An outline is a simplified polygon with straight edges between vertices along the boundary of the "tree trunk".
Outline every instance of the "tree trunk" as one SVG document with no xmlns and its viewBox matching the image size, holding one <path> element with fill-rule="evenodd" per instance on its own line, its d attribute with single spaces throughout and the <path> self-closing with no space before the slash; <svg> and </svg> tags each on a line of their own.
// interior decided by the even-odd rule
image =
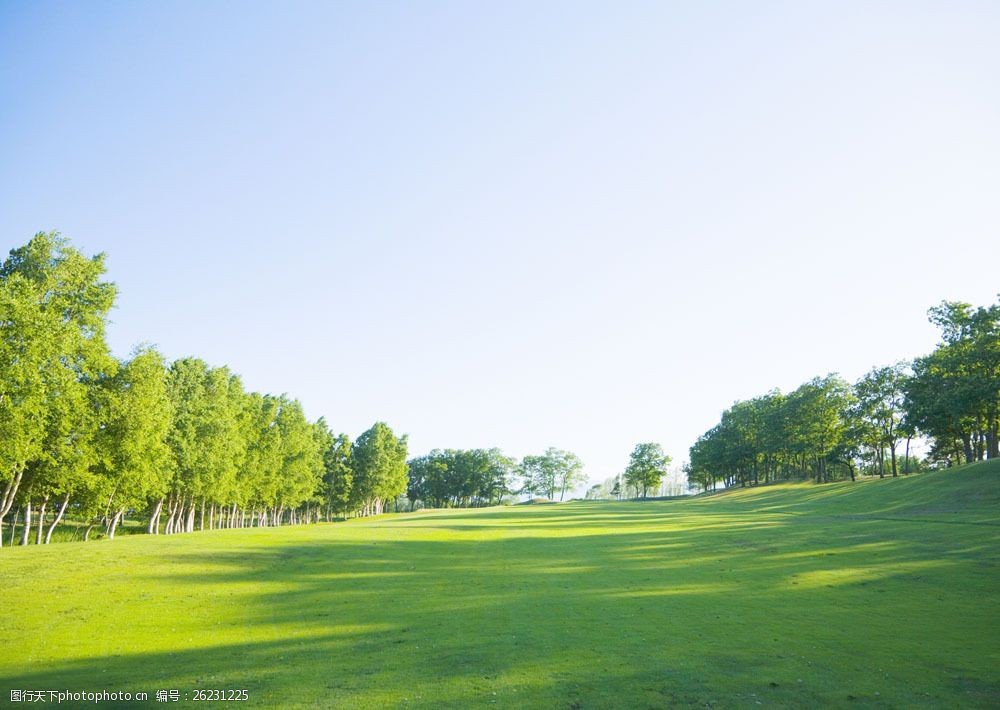
<svg viewBox="0 0 1000 710">
<path fill-rule="evenodd" d="M 20 510 L 19 509 L 15 511 L 15 516 L 12 525 L 10 538 L 9 545 L 13 547 L 15 538 L 16 528 L 18 522 Z"/>
<path fill-rule="evenodd" d="M 204 498 L 201 501 L 200 511 L 199 530 L 203 531 L 205 528 L 205 512 L 206 502 Z"/>
<path fill-rule="evenodd" d="M 31 515 L 32 509 L 30 499 L 26 502 L 25 509 L 25 514 L 22 535 L 20 543 L 21 546 L 25 546 L 29 544 L 31 528 Z"/>
<path fill-rule="evenodd" d="M 2 528 L 3 520 L 13 506 L 14 499 L 23 476 L 23 469 L 16 470 L 10 481 L 6 485 L 2 498 L 0 498 L 0 547 L 3 547 L 3 537 Z M 13 524 L 16 528 L 17 513 L 15 511 L 15 521 Z M 13 527 L 10 545 L 13 546 Z"/>
<path fill-rule="evenodd" d="M 171 494 L 167 500 L 168 517 L 164 529 L 164 535 L 170 535 L 173 533 L 176 504 L 176 498 Z"/>
<path fill-rule="evenodd" d="M 89 541 L 89 536 L 91 531 L 94 526 L 93 522 L 92 522 L 88 524 L 88 526 L 85 531 L 85 534 L 83 539 L 85 542 Z"/>
<path fill-rule="evenodd" d="M 998 418 L 996 410 L 990 412 L 988 419 L 988 425 L 989 429 L 987 433 L 987 458 L 992 459 L 1000 457 L 1000 440 L 997 439 L 1000 437 L 1000 421 Z"/>
<path fill-rule="evenodd" d="M 892 441 L 890 446 L 891 458 L 891 464 L 892 476 L 897 477 L 896 441 Z"/>
<path fill-rule="evenodd" d="M 122 519 L 125 511 L 121 509 L 114 514 L 109 525 L 108 532 L 108 539 L 113 540 L 118 526 Z"/>
<path fill-rule="evenodd" d="M 14 500 L 23 476 L 23 468 L 19 468 L 14 475 L 5 488 L 3 496 L 0 500 L 0 520 L 2 520 L 9 512 L 13 506 Z"/>
<path fill-rule="evenodd" d="M 184 514 L 185 504 L 184 497 L 180 496 L 174 500 L 174 505 L 171 511 L 170 520 L 170 534 L 177 534 L 183 531 L 182 519 Z"/>
<path fill-rule="evenodd" d="M 149 524 L 148 523 L 147 533 L 155 535 L 159 534 L 159 518 L 161 513 L 164 500 L 162 496 L 158 501 L 150 517 Z"/>
<path fill-rule="evenodd" d="M 903 471 L 904 475 L 909 474 L 909 453 L 911 438 L 913 437 L 907 436 L 906 441 L 904 459 L 904 464 Z"/>
<path fill-rule="evenodd" d="M 69 503 L 70 495 L 68 492 L 61 503 L 55 518 L 47 530 L 44 541 L 44 544 L 49 544 L 54 531 L 61 520 Z"/>
<path fill-rule="evenodd" d="M 45 511 L 49 497 L 47 494 L 44 498 L 39 510 L 39 515 L 37 527 L 37 531 L 35 545 L 42 545 L 43 528 Z"/>
<path fill-rule="evenodd" d="M 963 432 L 962 437 L 963 448 L 966 461 L 966 464 L 973 463 L 975 459 L 975 455 L 972 447 L 971 436 L 969 432 Z"/>
</svg>

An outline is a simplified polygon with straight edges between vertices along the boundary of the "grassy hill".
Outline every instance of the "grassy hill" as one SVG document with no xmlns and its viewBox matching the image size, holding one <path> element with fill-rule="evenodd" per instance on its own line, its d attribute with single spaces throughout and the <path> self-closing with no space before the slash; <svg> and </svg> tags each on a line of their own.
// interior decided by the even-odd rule
<svg viewBox="0 0 1000 710">
<path fill-rule="evenodd" d="M 0 658 L 0 691 L 7 700 L 7 688 L 147 692 L 175 689 L 190 698 L 196 689 L 248 689 L 250 707 L 514 707 L 815 706 L 998 706 L 1000 696 L 1000 462 L 898 479 L 824 485 L 777 485 L 685 500 L 642 503 L 591 503 L 425 512 L 342 523 L 270 530 L 218 531 L 171 537 L 132 536 L 120 540 L 0 550 L 6 643 Z"/>
</svg>

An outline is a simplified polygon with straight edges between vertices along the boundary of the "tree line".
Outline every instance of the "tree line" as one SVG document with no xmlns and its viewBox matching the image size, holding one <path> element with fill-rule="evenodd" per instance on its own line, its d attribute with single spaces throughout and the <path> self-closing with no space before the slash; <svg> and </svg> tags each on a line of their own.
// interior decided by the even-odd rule
<svg viewBox="0 0 1000 710">
<path fill-rule="evenodd" d="M 238 375 L 193 357 L 167 362 L 155 348 L 141 345 L 124 361 L 113 357 L 105 339 L 105 326 L 116 297 L 116 287 L 104 279 L 104 254 L 87 258 L 57 233 L 40 233 L 0 264 L 0 545 L 13 543 L 20 525 L 20 544 L 49 543 L 57 526 L 70 515 L 88 537 L 96 526 L 112 539 L 125 517 L 141 519 L 150 534 L 172 534 L 205 529 L 273 526 L 379 513 L 386 509 L 496 505 L 513 494 L 559 499 L 585 481 L 582 462 L 573 453 L 554 448 L 516 461 L 497 449 L 439 450 L 407 460 L 407 440 L 379 421 L 353 441 L 345 434 L 334 434 L 322 417 L 310 422 L 296 398 L 246 391 Z M 863 475 L 906 475 L 922 463 L 910 455 L 916 437 L 930 439 L 929 463 L 949 466 L 997 456 L 1000 401 L 1000 304 L 977 308 L 965 303 L 945 302 L 929 310 L 930 320 L 942 330 L 942 340 L 933 352 L 912 362 L 876 368 L 851 385 L 835 374 L 812 379 L 786 395 L 776 390 L 734 405 L 691 447 L 687 480 L 703 489 L 811 477 L 820 482 Z M 671 460 L 656 443 L 637 444 L 624 474 L 592 489 L 592 495 L 645 497 L 658 489 Z"/>
<path fill-rule="evenodd" d="M 407 494 L 411 508 L 419 503 L 431 507 L 474 507 L 499 504 L 509 495 L 532 495 L 554 500 L 557 493 L 561 501 L 567 492 L 586 481 L 581 460 L 574 453 L 550 447 L 541 455 L 528 455 L 518 462 L 498 449 L 446 450 L 435 449 L 428 454 L 408 461 L 409 479 Z"/>
<path fill-rule="evenodd" d="M 105 255 L 85 257 L 58 233 L 38 233 L 27 245 L 12 250 L 0 269 L 0 542 L 12 545 L 19 529 L 21 544 L 49 544 L 57 527 L 71 518 L 86 541 L 95 527 L 112 539 L 126 518 L 141 520 L 148 534 L 175 534 L 207 529 L 261 527 L 379 514 L 389 505 L 398 511 L 408 499 L 409 508 L 495 505 L 514 493 L 560 497 L 583 481 L 582 462 L 572 453 L 552 448 L 516 462 L 497 449 L 437 450 L 407 461 L 407 440 L 379 421 L 353 441 L 344 433 L 334 435 L 323 417 L 309 422 L 298 399 L 248 391 L 228 367 L 213 367 L 193 356 L 169 362 L 152 346 L 140 346 L 124 361 L 113 357 L 105 339 L 106 318 L 117 297 L 115 285 L 105 280 Z"/>
<path fill-rule="evenodd" d="M 952 466 L 998 456 L 998 413 L 1000 409 L 1000 303 L 978 308 L 959 302 L 944 302 L 929 310 L 929 320 L 941 329 L 942 340 L 932 353 L 914 360 L 872 369 L 852 385 L 836 374 L 811 379 L 788 394 L 775 390 L 746 401 L 739 401 L 722 413 L 721 421 L 693 444 L 687 469 L 689 483 L 706 490 L 718 486 L 748 485 L 809 477 L 822 482 L 864 474 L 882 477 L 909 473 L 920 464 L 911 454 L 911 443 L 919 436 L 931 441 L 927 461 L 933 465 Z"/>
<path fill-rule="evenodd" d="M 105 339 L 105 324 L 117 294 L 114 285 L 104 280 L 104 254 L 86 258 L 61 235 L 40 233 L 24 246 L 11 251 L 0 271 L 0 544 L 12 543 L 19 522 L 21 544 L 50 542 L 53 532 L 69 513 L 84 526 L 84 540 L 97 525 L 111 539 L 127 514 L 145 518 L 149 534 L 172 534 L 202 529 L 268 526 L 311 521 L 337 513 L 367 515 L 381 512 L 385 503 L 406 490 L 406 440 L 380 421 L 352 442 L 344 435 L 334 436 L 323 418 L 310 422 L 295 398 L 245 391 L 239 377 L 226 367 L 212 367 L 193 357 L 168 363 L 154 347 L 142 346 L 122 362 L 112 356 Z M 7 518 L 13 518 L 10 538 L 3 533 Z"/>
</svg>

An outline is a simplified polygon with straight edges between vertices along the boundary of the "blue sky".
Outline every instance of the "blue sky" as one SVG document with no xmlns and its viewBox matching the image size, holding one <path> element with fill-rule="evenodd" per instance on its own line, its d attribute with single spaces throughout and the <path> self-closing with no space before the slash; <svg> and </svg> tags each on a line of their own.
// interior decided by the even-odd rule
<svg viewBox="0 0 1000 710">
<path fill-rule="evenodd" d="M 337 429 L 356 435 L 379 418 L 411 436 L 411 448 L 498 446 L 518 456 L 556 446 L 577 452 L 595 481 L 618 473 L 637 441 L 658 440 L 677 461 L 731 402 L 836 370 L 852 380 L 871 367 L 928 352 L 937 340 L 924 311 L 942 299 L 992 303 L 1000 289 L 1000 5 L 994 2 L 614 3 L 553 2 L 443 3 L 0 2 L 0 247 L 7 251 L 40 230 L 59 229 L 87 252 L 104 251 L 120 296 L 108 337 L 117 354 L 152 341 L 170 358 L 192 354 L 233 368 L 253 390 L 290 393 Z"/>
</svg>

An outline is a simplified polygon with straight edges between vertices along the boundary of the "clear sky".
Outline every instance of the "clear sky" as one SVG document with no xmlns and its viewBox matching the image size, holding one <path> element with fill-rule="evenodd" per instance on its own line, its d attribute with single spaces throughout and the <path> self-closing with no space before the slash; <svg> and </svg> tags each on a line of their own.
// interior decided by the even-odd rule
<svg viewBox="0 0 1000 710">
<path fill-rule="evenodd" d="M 4 253 L 40 230 L 60 230 L 86 252 L 107 251 L 110 277 L 121 289 L 108 338 L 120 356 L 140 342 L 155 342 L 170 359 L 192 354 L 240 372 L 248 389 L 296 395 L 309 413 L 354 436 L 380 418 L 410 436 L 412 454 L 438 447 L 500 447 L 517 457 L 555 445 L 580 454 L 595 482 L 619 472 L 637 441 L 658 440 L 677 461 L 731 402 L 836 370 L 852 381 L 870 367 L 929 352 L 938 337 L 924 312 L 942 299 L 991 304 L 1000 288 L 1000 12 L 999 2 L 578 2 L 0 2 L 0 245 Z"/>
</svg>

